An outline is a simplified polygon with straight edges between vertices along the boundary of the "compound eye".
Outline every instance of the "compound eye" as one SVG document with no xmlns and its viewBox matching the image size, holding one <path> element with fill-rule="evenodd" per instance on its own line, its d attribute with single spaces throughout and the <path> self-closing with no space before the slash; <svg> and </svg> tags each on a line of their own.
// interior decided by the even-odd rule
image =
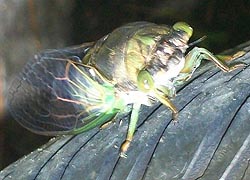
<svg viewBox="0 0 250 180">
<path fill-rule="evenodd" d="M 189 38 L 192 36 L 193 32 L 193 31 L 192 27 L 187 24 L 188 23 L 182 22 L 178 22 L 173 25 L 173 29 L 178 31 L 179 30 L 186 32 Z"/>
<path fill-rule="evenodd" d="M 154 81 L 152 77 L 149 73 L 149 72 L 145 70 L 141 70 L 138 75 L 137 80 L 137 82 L 139 90 L 143 91 L 144 92 L 148 92 L 152 90 L 153 90 L 154 86 Z"/>
</svg>

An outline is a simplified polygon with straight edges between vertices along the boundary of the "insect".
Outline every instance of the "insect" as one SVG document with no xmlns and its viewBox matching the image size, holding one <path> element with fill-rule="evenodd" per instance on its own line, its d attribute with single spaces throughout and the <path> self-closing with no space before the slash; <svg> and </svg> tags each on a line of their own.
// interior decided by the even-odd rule
<svg viewBox="0 0 250 180">
<path fill-rule="evenodd" d="M 64 49 L 45 51 L 35 56 L 26 66 L 19 77 L 14 81 L 9 94 L 9 109 L 16 120 L 23 126 L 33 132 L 44 135 L 75 134 L 87 131 L 95 127 L 100 126 L 112 120 L 118 114 L 123 112 L 128 105 L 132 105 L 132 110 L 126 138 L 121 147 L 121 156 L 125 156 L 133 137 L 136 127 L 139 111 L 142 105 L 151 106 L 157 102 L 161 102 L 171 110 L 173 115 L 173 120 L 176 120 L 178 111 L 170 99 L 175 96 L 176 92 L 175 87 L 187 81 L 198 67 L 203 59 L 212 60 L 222 71 L 229 72 L 246 65 L 240 62 L 230 65 L 226 63 L 224 58 L 219 59 L 206 49 L 195 47 L 186 54 L 186 50 L 191 46 L 188 42 L 193 32 L 192 28 L 187 24 L 183 22 L 178 22 L 171 27 L 147 22 L 135 22 L 119 27 L 109 34 L 94 43 L 86 43 L 79 46 Z M 241 55 L 229 57 L 230 60 L 236 58 Z"/>
</svg>

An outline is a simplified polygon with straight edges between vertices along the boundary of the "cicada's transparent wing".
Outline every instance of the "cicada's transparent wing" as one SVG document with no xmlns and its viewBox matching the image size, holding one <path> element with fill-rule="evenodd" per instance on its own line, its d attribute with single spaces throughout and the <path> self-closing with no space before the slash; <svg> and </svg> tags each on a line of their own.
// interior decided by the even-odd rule
<svg viewBox="0 0 250 180">
<path fill-rule="evenodd" d="M 71 48 L 69 51 L 64 49 L 63 51 L 57 50 L 49 51 L 36 56 L 34 58 L 25 68 L 19 77 L 13 82 L 8 99 L 9 109 L 14 118 L 22 125 L 28 129 L 36 133 L 46 135 L 53 135 L 69 133 L 75 133 L 88 130 L 109 120 L 118 112 L 118 109 L 114 109 L 113 104 L 115 102 L 113 86 L 105 81 L 101 76 L 94 68 L 83 65 L 76 62 L 80 62 L 82 57 L 78 53 L 72 54 Z M 86 50 L 85 46 L 82 50 Z"/>
</svg>

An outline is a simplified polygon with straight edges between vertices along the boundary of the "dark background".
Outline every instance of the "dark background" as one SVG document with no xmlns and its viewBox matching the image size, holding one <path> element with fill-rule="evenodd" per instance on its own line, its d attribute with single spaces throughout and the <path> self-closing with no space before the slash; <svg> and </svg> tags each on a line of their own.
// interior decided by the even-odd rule
<svg viewBox="0 0 250 180">
<path fill-rule="evenodd" d="M 16 123 L 11 117 L 6 110 L 6 95 L 12 79 L 20 72 L 24 64 L 36 53 L 44 49 L 59 48 L 97 40 L 117 27 L 129 22 L 138 21 L 149 21 L 162 24 L 167 24 L 171 25 L 178 21 L 184 21 L 190 24 L 194 30 L 194 35 L 191 41 L 206 35 L 208 38 L 199 44 L 215 53 L 231 48 L 250 39 L 250 1 L 244 0 L 233 0 L 229 1 L 215 0 L 188 0 L 184 1 L 180 0 L 170 0 L 162 1 L 150 0 L 146 1 L 138 0 L 95 1 L 71 0 L 22 0 L 18 1 L 6 0 L 0 2 L 0 170 L 4 167 L 48 141 L 48 137 L 38 136 L 29 132 Z"/>
</svg>

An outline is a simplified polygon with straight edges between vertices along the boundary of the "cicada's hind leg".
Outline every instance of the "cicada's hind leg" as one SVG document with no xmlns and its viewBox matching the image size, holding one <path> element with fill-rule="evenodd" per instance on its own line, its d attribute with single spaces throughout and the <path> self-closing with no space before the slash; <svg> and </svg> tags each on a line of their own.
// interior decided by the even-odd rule
<svg viewBox="0 0 250 180">
<path fill-rule="evenodd" d="M 103 129 L 104 129 L 108 128 L 110 125 L 115 123 L 116 121 L 116 119 L 118 115 L 118 112 L 111 120 L 106 122 L 100 126 L 101 131 Z"/>
<path fill-rule="evenodd" d="M 111 120 L 106 122 L 100 126 L 100 129 L 104 129 L 109 127 L 111 125 L 117 122 L 115 121 L 122 118 L 120 117 L 123 115 L 129 114 L 127 113 L 131 112 L 131 108 L 129 107 L 125 107 L 125 108 L 118 112 Z"/>
<path fill-rule="evenodd" d="M 185 59 L 185 63 L 184 67 L 181 71 L 178 77 L 177 79 L 176 77 L 176 84 L 180 84 L 186 81 L 191 77 L 193 73 L 197 68 L 200 64 L 202 59 L 210 60 L 214 62 L 221 70 L 225 72 L 229 72 L 234 70 L 238 68 L 244 67 L 247 65 L 245 64 L 240 62 L 236 62 L 231 64 L 227 64 L 226 61 L 232 60 L 244 55 L 244 51 L 240 51 L 232 56 L 222 56 L 220 55 L 216 56 L 207 50 L 203 48 L 194 47 L 186 56 Z"/>
<path fill-rule="evenodd" d="M 128 129 L 126 139 L 121 146 L 120 152 L 120 156 L 126 158 L 127 156 L 126 157 L 126 152 L 128 149 L 133 138 L 134 133 L 136 128 L 136 125 L 138 120 L 139 112 L 141 105 L 142 104 L 134 104 L 132 110 L 131 116 Z"/>
</svg>

